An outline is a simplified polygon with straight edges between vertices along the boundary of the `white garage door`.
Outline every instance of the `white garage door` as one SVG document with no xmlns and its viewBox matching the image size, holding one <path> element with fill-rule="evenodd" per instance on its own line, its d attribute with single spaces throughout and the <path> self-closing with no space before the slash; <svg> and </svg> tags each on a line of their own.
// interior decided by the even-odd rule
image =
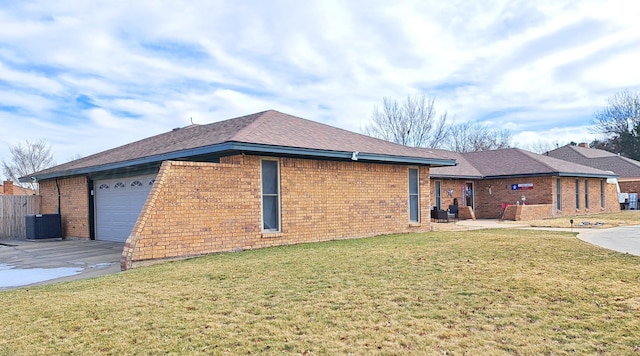
<svg viewBox="0 0 640 356">
<path fill-rule="evenodd" d="M 117 179 L 97 180 L 94 186 L 95 197 L 96 235 L 96 240 L 101 240 L 121 242 L 125 242 L 130 234 L 142 209 L 153 184 L 155 179 L 155 175 L 141 176 Z"/>
</svg>

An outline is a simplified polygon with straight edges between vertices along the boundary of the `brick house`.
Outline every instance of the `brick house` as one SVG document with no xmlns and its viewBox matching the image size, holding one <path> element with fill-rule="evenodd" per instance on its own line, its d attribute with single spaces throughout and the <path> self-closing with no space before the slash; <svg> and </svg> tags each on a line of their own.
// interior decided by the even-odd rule
<svg viewBox="0 0 640 356">
<path fill-rule="evenodd" d="M 640 162 L 620 155 L 603 150 L 590 148 L 586 143 L 581 143 L 577 145 L 566 145 L 545 153 L 547 156 L 556 158 L 607 171 L 611 171 L 617 175 L 621 192 L 632 193 L 640 193 Z"/>
<path fill-rule="evenodd" d="M 471 218 L 524 220 L 592 213 L 619 211 L 619 207 L 615 185 L 607 183 L 607 178 L 614 178 L 615 174 L 594 168 L 514 148 L 500 150 L 460 153 L 437 150 L 429 150 L 434 153 L 457 161 L 457 166 L 437 167 L 431 168 L 431 204 L 441 209 L 448 209 L 448 206 L 458 202 L 461 218 Z"/>
<path fill-rule="evenodd" d="M 34 190 L 27 188 L 22 187 L 18 185 L 15 185 L 13 181 L 8 180 L 1 183 L 0 186 L 0 195 L 5 195 L 9 196 L 18 195 L 32 195 L 36 194 Z"/>
<path fill-rule="evenodd" d="M 43 213 L 61 213 L 64 236 L 71 237 L 125 242 L 121 264 L 123 270 L 152 261 L 229 251 L 299 243 L 372 236 L 382 234 L 430 231 L 429 194 L 429 170 L 434 167 L 455 165 L 455 161 L 426 150 L 398 145 L 274 111 L 268 111 L 206 125 L 191 125 L 37 172 L 20 179 L 28 181 L 34 178 L 39 182 Z"/>
</svg>

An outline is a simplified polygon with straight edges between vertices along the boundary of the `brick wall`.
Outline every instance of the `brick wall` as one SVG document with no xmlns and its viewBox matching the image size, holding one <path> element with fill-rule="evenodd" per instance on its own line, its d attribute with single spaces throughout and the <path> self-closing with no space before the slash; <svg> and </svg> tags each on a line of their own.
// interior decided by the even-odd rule
<svg viewBox="0 0 640 356">
<path fill-rule="evenodd" d="M 634 181 L 619 181 L 619 183 L 620 189 L 622 193 L 640 193 L 640 180 L 636 180 Z"/>
<path fill-rule="evenodd" d="M 617 198 L 617 187 L 613 184 L 607 184 L 606 180 L 594 179 L 577 178 L 579 185 L 579 208 L 576 208 L 576 178 L 567 178 L 561 178 L 562 211 L 558 211 L 554 201 L 554 214 L 560 216 L 566 216 L 589 213 L 610 212 L 614 212 L 619 211 L 619 206 Z M 600 181 L 604 181 L 605 196 L 604 208 L 601 207 L 600 190 Z M 588 181 L 589 207 L 586 206 L 585 189 L 585 181 Z M 554 196 L 556 193 L 555 184 L 554 186 Z"/>
<path fill-rule="evenodd" d="M 524 194 L 526 205 L 548 205 L 550 209 L 543 208 L 537 209 L 528 209 L 525 215 L 519 214 L 527 219 L 537 219 L 555 216 L 575 215 L 580 214 L 619 211 L 615 185 L 606 184 L 606 180 L 595 178 L 578 178 L 580 185 L 580 207 L 576 210 L 576 195 L 575 182 L 576 178 L 566 177 L 561 178 L 561 201 L 562 209 L 558 210 L 556 204 L 556 177 L 531 177 L 527 178 L 493 179 L 474 181 L 475 216 L 480 219 L 495 219 L 500 216 L 503 204 L 511 204 L 522 203 L 521 198 Z M 456 197 L 462 205 L 462 188 L 466 184 L 467 180 L 441 180 L 442 209 L 447 209 Z M 600 181 L 605 181 L 605 207 L 601 209 L 600 190 Z M 532 189 L 522 190 L 512 190 L 512 184 L 528 184 L 533 184 Z M 585 205 L 585 198 L 584 183 L 586 179 L 589 183 L 589 209 Z M 435 196 L 435 178 L 431 183 L 431 195 Z M 453 189 L 453 196 L 449 197 L 446 192 L 449 188 Z M 429 203 L 435 206 L 435 198 Z"/>
<path fill-rule="evenodd" d="M 60 211 L 62 219 L 63 236 L 74 238 L 89 238 L 89 208 L 87 179 L 83 176 L 58 179 L 58 185 L 60 189 Z M 42 200 L 42 214 L 54 214 L 58 213 L 58 190 L 55 180 L 44 180 L 39 183 Z"/>
<path fill-rule="evenodd" d="M 163 164 L 144 208 L 125 246 L 121 263 L 123 269 L 131 268 L 150 260 L 185 257 L 217 252 L 240 250 L 291 244 L 370 236 L 382 234 L 429 230 L 429 168 L 420 168 L 420 187 L 421 223 L 410 225 L 408 207 L 408 167 L 356 162 L 339 162 L 280 158 L 281 231 L 276 233 L 263 233 L 261 223 L 261 191 L 260 158 L 255 156 L 235 156 L 221 159 L 221 163 L 167 162 Z"/>
<path fill-rule="evenodd" d="M 536 204 L 534 205 L 511 205 L 506 207 L 503 217 L 503 220 L 523 221 L 540 219 L 549 218 L 552 214 L 552 204 Z"/>
<path fill-rule="evenodd" d="M 478 218 L 488 218 L 495 219 L 499 217 L 501 213 L 503 204 L 515 205 L 517 201 L 521 205 L 523 194 L 525 197 L 525 205 L 553 204 L 554 197 L 551 184 L 554 180 L 550 177 L 529 177 L 527 178 L 499 179 L 486 180 L 476 183 L 476 214 Z M 520 190 L 512 190 L 512 184 L 533 184 L 532 189 Z M 549 217 L 550 212 L 544 217 Z"/>
<path fill-rule="evenodd" d="M 8 181 L 4 181 L 2 185 L 2 189 L 0 189 L 0 195 L 14 195 L 14 186 L 13 181 L 7 180 Z"/>
</svg>

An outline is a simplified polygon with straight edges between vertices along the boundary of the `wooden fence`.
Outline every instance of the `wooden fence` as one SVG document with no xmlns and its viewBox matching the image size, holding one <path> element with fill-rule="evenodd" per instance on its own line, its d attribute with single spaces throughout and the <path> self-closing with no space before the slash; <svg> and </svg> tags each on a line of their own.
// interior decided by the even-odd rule
<svg viewBox="0 0 640 356">
<path fill-rule="evenodd" d="M 35 195 L 25 195 L 23 196 L 0 196 L 0 239 L 17 238 L 26 238 L 25 215 L 40 214 L 41 196 Z"/>
</svg>

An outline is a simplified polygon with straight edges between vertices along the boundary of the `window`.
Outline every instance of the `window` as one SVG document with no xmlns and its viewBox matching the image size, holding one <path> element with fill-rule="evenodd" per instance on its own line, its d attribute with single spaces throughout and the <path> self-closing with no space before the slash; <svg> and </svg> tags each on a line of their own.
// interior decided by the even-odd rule
<svg viewBox="0 0 640 356">
<path fill-rule="evenodd" d="M 605 184 L 604 180 L 601 180 L 600 183 L 600 203 L 601 208 L 605 209 Z"/>
<path fill-rule="evenodd" d="M 576 209 L 580 209 L 580 195 L 579 184 L 579 180 L 577 179 L 575 180 L 576 196 Z"/>
<path fill-rule="evenodd" d="M 125 183 L 121 182 L 117 182 L 114 186 L 114 189 L 119 189 L 124 188 L 126 187 Z"/>
<path fill-rule="evenodd" d="M 562 193 L 561 184 L 561 180 L 559 177 L 556 181 L 556 206 L 558 211 L 561 211 L 562 209 L 562 200 L 561 191 Z"/>
<path fill-rule="evenodd" d="M 441 182 L 439 181 L 435 181 L 435 201 L 436 207 L 439 211 L 441 208 Z"/>
<path fill-rule="evenodd" d="M 589 196 L 588 181 L 586 178 L 584 182 L 585 201 L 585 209 L 589 209 Z"/>
<path fill-rule="evenodd" d="M 138 187 L 143 186 L 143 183 L 141 181 L 137 180 L 131 183 L 131 187 Z"/>
<path fill-rule="evenodd" d="M 264 160 L 261 162 L 262 196 L 262 208 L 263 230 L 266 231 L 274 231 L 276 232 L 280 230 L 279 187 L 279 174 L 278 161 L 268 160 Z"/>
<path fill-rule="evenodd" d="M 410 222 L 419 222 L 419 180 L 418 169 L 409 169 L 409 200 Z"/>
</svg>

